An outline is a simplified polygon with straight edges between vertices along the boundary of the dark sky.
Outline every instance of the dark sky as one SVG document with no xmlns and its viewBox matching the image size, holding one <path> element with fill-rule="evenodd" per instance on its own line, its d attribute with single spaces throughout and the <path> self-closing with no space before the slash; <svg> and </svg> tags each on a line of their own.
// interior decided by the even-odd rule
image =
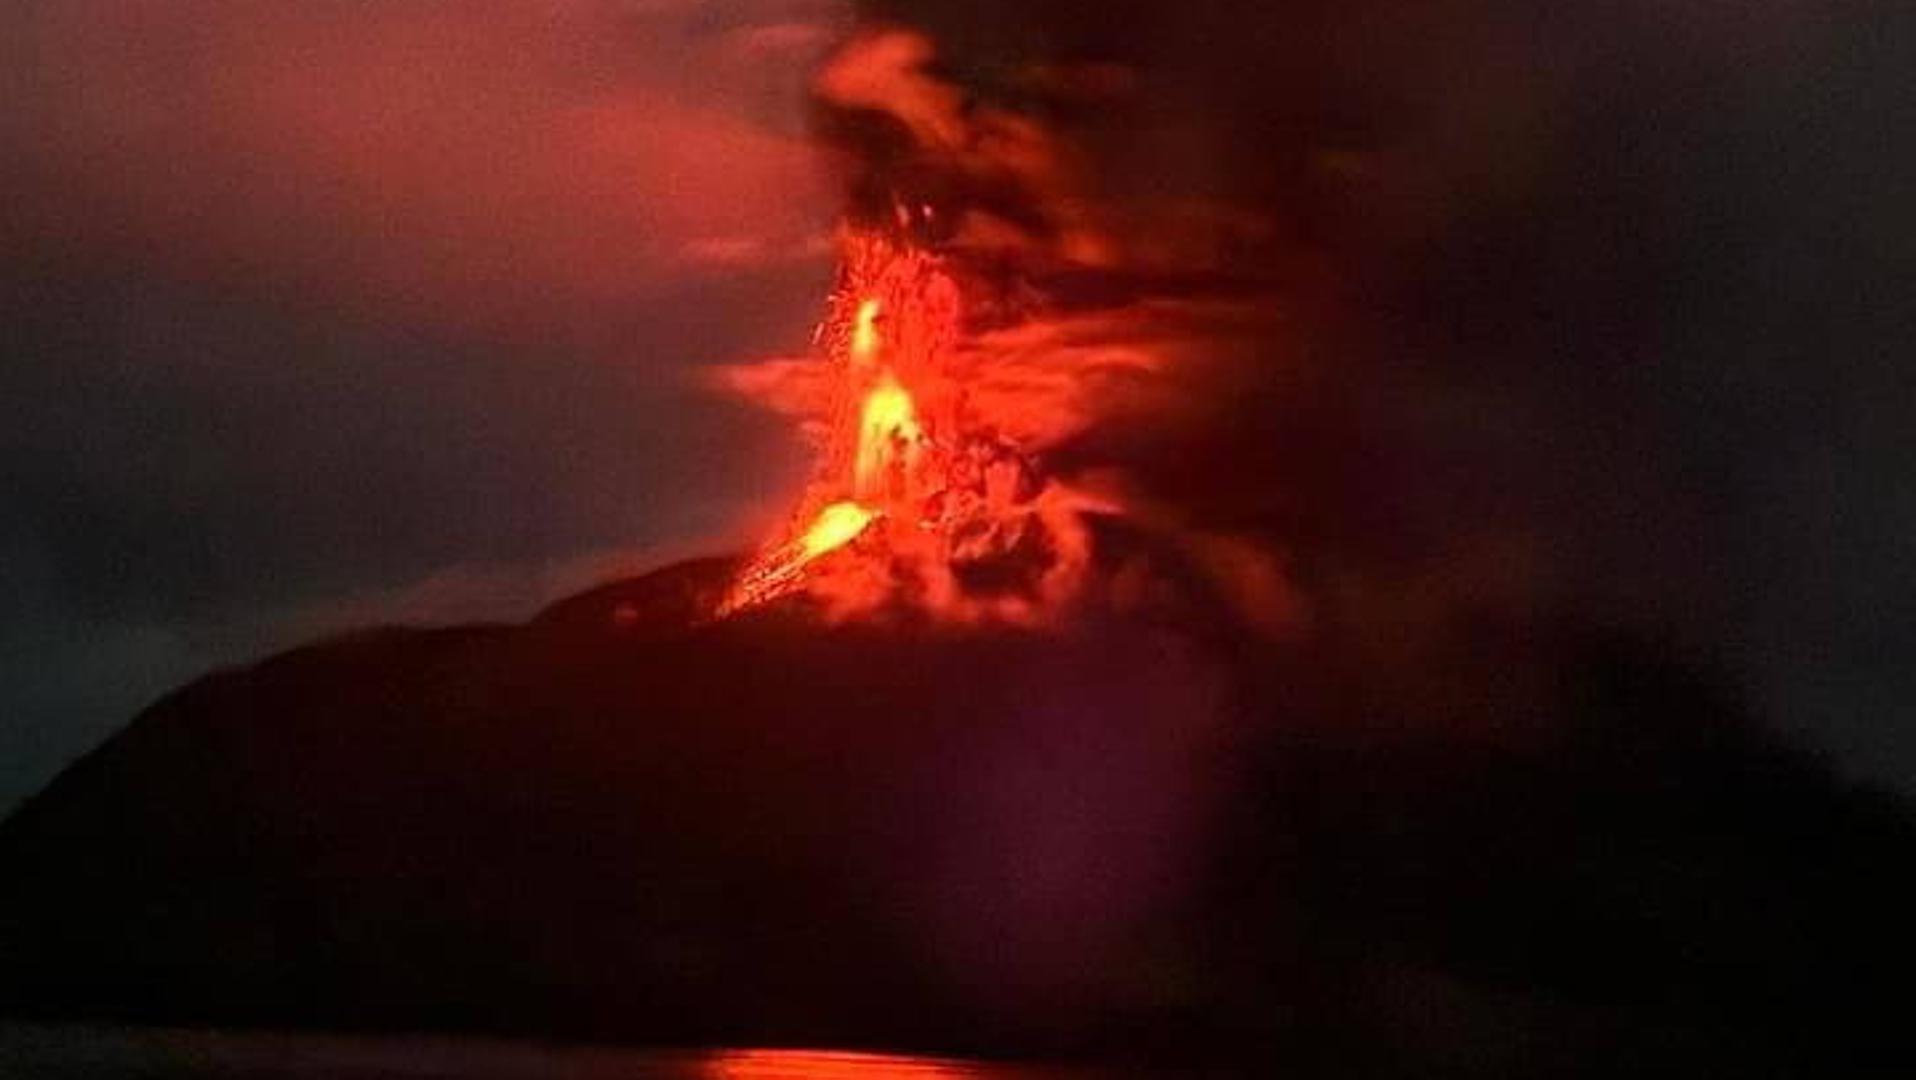
<svg viewBox="0 0 1916 1080">
<path fill-rule="evenodd" d="M 700 367 L 801 345 L 829 276 L 823 243 L 838 195 L 806 127 L 805 74 L 852 14 L 814 0 L 557 0 L 381 3 L 71 0 L 10 5 L 0 28 L 0 807 L 26 794 L 155 695 L 202 671 L 325 631 L 383 619 L 513 618 L 600 575 L 758 536 L 807 465 L 783 425 L 702 389 Z M 1142 104 L 1086 138 L 1110 186 L 1140 199 L 1216 199 L 1263 211 L 1338 299 L 1321 320 L 1367 388 L 1411 396 L 1435 446 L 1428 499 L 1522 488 L 1525 550 L 1543 550 L 1586 607 L 1669 634 L 1725 670 L 1759 711 L 1868 777 L 1916 789 L 1916 398 L 1907 369 L 1916 340 L 1912 37 L 1894 5 L 1817 0 L 1625 0 L 1604 6 L 1463 0 L 1166 4 L 918 1 L 868 6 L 933 28 L 959 77 L 984 83 L 1050 60 L 1118 60 L 1135 70 Z M 1260 414 L 1236 421 L 1241 435 L 1297 424 Z"/>
<path fill-rule="evenodd" d="M 541 602 L 612 572 L 736 542 L 752 532 L 806 466 L 781 425 L 701 388 L 701 365 L 803 345 L 831 270 L 823 247 L 836 202 L 805 134 L 804 79 L 844 13 L 806 0 L 655 3 L 83 2 L 10 5 L 0 21 L 0 498 L 0 806 L 11 804 L 158 694 L 204 670 L 321 632 L 379 619 L 522 618 Z"/>
</svg>

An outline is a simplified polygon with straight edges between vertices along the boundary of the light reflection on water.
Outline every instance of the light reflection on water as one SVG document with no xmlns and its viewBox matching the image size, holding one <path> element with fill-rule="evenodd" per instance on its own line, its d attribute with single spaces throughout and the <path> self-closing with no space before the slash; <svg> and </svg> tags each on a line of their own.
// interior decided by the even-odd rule
<svg viewBox="0 0 1916 1080">
<path fill-rule="evenodd" d="M 56 1077 L 60 1080 L 420 1080 L 1114 1080 L 1118 1074 L 1097 1069 L 972 1062 L 952 1059 L 817 1049 L 730 1049 L 666 1052 L 479 1039 L 333 1036 L 306 1034 L 17 1023 L 0 1019 L 0 1077 Z"/>
<path fill-rule="evenodd" d="M 893 1080 L 988 1080 L 1015 1075 L 1011 1071 L 946 1060 L 817 1050 L 731 1050 L 712 1053 L 700 1063 L 700 1080 Z"/>
</svg>

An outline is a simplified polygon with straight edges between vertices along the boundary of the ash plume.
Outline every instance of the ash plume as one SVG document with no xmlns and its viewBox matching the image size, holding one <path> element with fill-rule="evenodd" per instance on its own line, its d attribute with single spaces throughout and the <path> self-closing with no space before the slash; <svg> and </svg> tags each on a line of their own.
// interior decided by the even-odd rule
<svg viewBox="0 0 1916 1080">
<path fill-rule="evenodd" d="M 1108 453 L 1102 430 L 1141 431 L 1189 414 L 1218 361 L 1271 331 L 1271 303 L 1261 282 L 1225 277 L 1204 250 L 1258 229 L 1255 215 L 1160 213 L 1109 197 L 1071 131 L 1040 106 L 1086 90 L 1084 79 L 1034 71 L 1027 81 L 1031 100 L 998 102 L 962 87 L 940 65 L 936 41 L 903 26 L 872 26 L 854 32 L 821 67 L 813 82 L 818 131 L 835 153 L 847 192 L 841 281 L 815 338 L 816 356 L 740 365 L 720 373 L 722 383 L 801 419 L 819 447 L 823 469 L 789 531 L 751 565 L 725 611 L 751 606 L 797 587 L 844 614 L 894 596 L 947 617 L 1048 621 L 1082 600 L 1086 581 L 1107 585 L 1113 572 L 1096 569 L 1089 518 L 1114 517 L 1171 542 L 1188 570 L 1243 579 L 1225 588 L 1251 627 L 1276 630 L 1296 612 L 1275 555 L 1237 537 L 1190 527 L 1179 506 L 1134 489 L 1122 455 Z M 871 428 L 872 410 L 882 404 L 897 416 L 881 432 Z M 1121 92 L 1125 81 L 1115 67 L 1093 94 Z M 857 561 L 862 582 L 832 568 Z M 842 472 L 855 457 L 860 475 L 850 482 Z M 1102 601 L 1135 606 L 1108 588 Z"/>
<path fill-rule="evenodd" d="M 1057 1059 L 1108 1057 L 1259 1076 L 1833 1075 L 1866 1056 L 1909 1058 L 1908 1032 L 1873 1015 L 1916 960 L 1900 866 L 1916 847 L 1908 805 L 1853 786 L 1761 723 L 1778 718 L 1877 750 L 1848 757 L 1905 778 L 1912 755 L 1887 715 L 1909 695 L 1908 414 L 1894 360 L 1907 355 L 1908 159 L 1895 22 L 1822 0 L 1634 1 L 1558 13 L 1496 0 L 1178 4 L 902 0 L 875 4 L 812 77 L 811 133 L 843 185 L 842 266 L 811 353 L 728 367 L 717 378 L 812 435 L 814 474 L 762 550 L 606 583 L 520 623 L 358 632 L 204 678 L 167 698 L 0 827 L 0 1009 L 41 1018 L 514 1033 L 658 1045 L 862 1045 Z M 781 227 L 683 236 L 706 270 L 809 246 Z M 634 147 L 667 129 L 634 108 L 557 112 Z M 739 171 L 738 143 L 695 118 L 685 157 L 716 174 Z M 710 488 L 717 439 L 674 442 Z M 745 190 L 797 191 L 772 169 Z M 704 5 L 636 5 L 697 21 Z"/>
<path fill-rule="evenodd" d="M 1039 436 L 1048 467 L 1110 487 L 1180 527 L 1253 548 L 1283 574 L 1291 623 L 1342 637 L 1361 666 L 1400 667 L 1412 701 L 1481 634 L 1563 623 L 1625 628 L 1719 671 L 1760 710 L 1784 722 L 1885 746 L 1877 711 L 1916 690 L 1893 663 L 1913 588 L 1885 541 L 1916 521 L 1901 473 L 1915 419 L 1890 374 L 1916 335 L 1881 286 L 1912 253 L 1910 212 L 1891 193 L 1915 171 L 1910 142 L 1885 127 L 1912 21 L 1882 4 L 1626 5 L 1544 18 L 1495 2 L 1115 5 L 878 0 L 815 84 L 817 131 L 836 150 L 854 216 L 879 221 L 900 201 L 949 207 L 921 228 L 984 285 L 977 339 L 1019 359 L 998 370 L 1023 393 L 1052 379 L 1071 386 L 1073 420 Z M 1088 377 L 1061 356 L 1091 352 Z"/>
</svg>

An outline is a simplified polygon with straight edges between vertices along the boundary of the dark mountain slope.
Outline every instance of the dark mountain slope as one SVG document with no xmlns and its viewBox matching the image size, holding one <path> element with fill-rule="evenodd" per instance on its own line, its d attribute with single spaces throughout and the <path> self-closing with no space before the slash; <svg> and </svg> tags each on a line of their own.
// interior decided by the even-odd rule
<svg viewBox="0 0 1916 1080">
<path fill-rule="evenodd" d="M 207 677 L 159 703 L 0 827 L 0 1004 L 13 1016 L 368 1029 L 456 1029 L 639 1041 L 873 1044 L 1010 1052 L 1171 1054 L 1281 1064 L 1298 1075 L 1590 1075 L 1687 1062 L 1720 1074 L 1830 1074 L 1907 1049 L 1900 1027 L 1876 1019 L 1910 969 L 1915 833 L 1901 805 L 1839 787 L 1814 765 L 1777 747 L 1692 675 L 1624 641 L 1537 630 L 1488 638 L 1482 669 L 1526 673 L 1535 694 L 1490 689 L 1449 699 L 1532 714 L 1437 726 L 1401 715 L 1325 642 L 1223 649 L 1220 626 L 1112 619 L 1061 635 L 901 626 L 824 628 L 788 608 L 706 625 L 697 621 L 731 564 L 712 560 L 608 586 L 557 605 L 523 627 L 368 631 Z"/>
</svg>

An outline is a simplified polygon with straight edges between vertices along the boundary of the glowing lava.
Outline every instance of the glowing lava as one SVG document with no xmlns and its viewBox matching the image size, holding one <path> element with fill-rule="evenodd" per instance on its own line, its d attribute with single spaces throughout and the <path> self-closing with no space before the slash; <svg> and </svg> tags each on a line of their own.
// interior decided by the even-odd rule
<svg viewBox="0 0 1916 1080">
<path fill-rule="evenodd" d="M 800 551 L 806 561 L 839 548 L 856 538 L 878 516 L 875 512 L 855 502 L 845 501 L 826 506 L 799 540 Z"/>
<path fill-rule="evenodd" d="M 890 608 L 911 608 L 942 618 L 1031 620 L 1056 601 L 1083 556 L 1084 538 L 1061 488 L 1044 482 L 1026 456 L 971 406 L 956 355 L 964 344 L 959 288 L 939 257 L 891 235 L 848 232 L 840 284 L 820 328 L 818 365 L 831 388 L 811 419 L 824 432 L 820 468 L 789 528 L 746 567 L 717 611 L 722 616 L 792 593 L 806 593 L 837 617 Z"/>
<path fill-rule="evenodd" d="M 876 321 L 881 309 L 879 301 L 872 299 L 866 299 L 860 302 L 854 320 L 851 342 L 851 356 L 860 363 L 869 363 L 876 353 L 879 342 Z"/>
<path fill-rule="evenodd" d="M 868 499 L 882 496 L 887 478 L 895 468 L 909 470 L 922 443 L 923 437 L 911 395 L 888 374 L 866 396 L 861 412 L 854 473 L 854 491 L 859 498 Z"/>
<path fill-rule="evenodd" d="M 1249 623 L 1274 631 L 1295 616 L 1281 568 L 1258 542 L 1194 528 L 1146 477 L 1128 475 L 1133 456 L 1214 410 L 1188 400 L 1202 373 L 1171 377 L 1180 357 L 1204 357 L 1216 371 L 1264 343 L 1282 308 L 1270 297 L 1211 296 L 1211 254 L 1261 240 L 1262 222 L 1192 220 L 1162 233 L 1136 221 L 1125 200 L 1107 201 L 1078 166 L 1085 159 L 1035 116 L 978 96 L 940 77 L 930 39 L 902 29 L 855 33 L 820 69 L 812 90 L 831 115 L 858 119 L 837 133 L 853 167 L 837 282 L 808 356 L 765 358 L 716 370 L 715 382 L 799 422 L 814 444 L 817 466 L 789 520 L 748 563 L 713 611 L 718 618 L 777 603 L 811 617 L 1065 626 L 1097 612 L 1149 610 L 1203 590 L 1241 608 Z"/>
</svg>

